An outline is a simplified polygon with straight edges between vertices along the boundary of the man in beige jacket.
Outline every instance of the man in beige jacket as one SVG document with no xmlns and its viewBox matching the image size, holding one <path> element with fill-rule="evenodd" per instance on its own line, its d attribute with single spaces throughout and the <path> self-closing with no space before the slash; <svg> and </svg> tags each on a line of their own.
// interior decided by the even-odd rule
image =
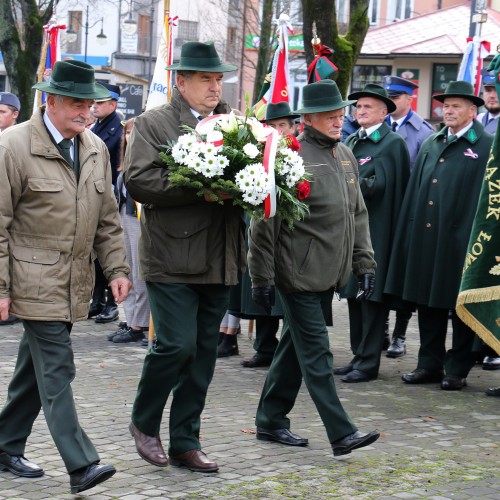
<svg viewBox="0 0 500 500">
<path fill-rule="evenodd" d="M 0 414 L 0 470 L 7 470 L 20 477 L 38 477 L 44 474 L 43 469 L 24 458 L 25 446 L 34 422 L 42 408 L 51 434 L 70 476 L 71 493 L 75 494 L 88 489 L 111 477 L 116 471 L 112 465 L 99 465 L 98 453 L 78 422 L 71 387 L 75 372 L 70 336 L 72 324 L 87 317 L 93 282 L 93 259 L 98 256 L 117 302 L 125 299 L 131 286 L 116 202 L 112 190 L 108 151 L 104 143 L 86 128 L 94 99 L 107 95 L 107 89 L 95 83 L 93 67 L 78 61 L 63 61 L 55 64 L 50 82 L 34 85 L 47 93 L 47 106 L 37 111 L 30 120 L 4 132 L 0 138 L 0 319 L 6 319 L 10 313 L 22 320 L 24 329 L 15 370 L 8 389 L 7 400 Z"/>
</svg>

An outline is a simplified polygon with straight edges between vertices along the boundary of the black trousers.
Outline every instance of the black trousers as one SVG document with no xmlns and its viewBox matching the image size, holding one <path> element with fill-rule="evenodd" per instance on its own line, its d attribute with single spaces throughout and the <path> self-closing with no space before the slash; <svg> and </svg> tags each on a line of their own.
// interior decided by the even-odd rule
<svg viewBox="0 0 500 500">
<path fill-rule="evenodd" d="M 420 347 L 418 357 L 418 367 L 434 371 L 439 371 L 445 369 L 445 374 L 465 378 L 476 362 L 472 352 L 475 335 L 473 331 L 459 318 L 453 309 L 451 316 L 452 328 L 452 348 L 447 351 L 445 346 L 449 315 L 449 309 L 434 308 L 418 305 L 418 321 L 420 337 Z"/>
<path fill-rule="evenodd" d="M 97 303 L 104 303 L 108 306 L 116 307 L 117 306 L 112 293 L 110 287 L 108 287 L 108 282 L 104 275 L 100 264 L 98 260 L 95 260 L 95 284 L 92 298 L 92 302 Z"/>
<path fill-rule="evenodd" d="M 256 316 L 255 322 L 256 326 L 255 340 L 253 346 L 259 357 L 267 359 L 272 359 L 277 348 L 278 342 L 276 335 L 279 329 L 280 318 L 275 316 Z"/>
</svg>

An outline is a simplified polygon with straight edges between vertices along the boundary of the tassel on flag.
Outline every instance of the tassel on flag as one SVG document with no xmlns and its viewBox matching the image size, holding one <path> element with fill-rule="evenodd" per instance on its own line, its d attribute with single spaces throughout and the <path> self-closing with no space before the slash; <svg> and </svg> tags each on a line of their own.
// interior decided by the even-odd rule
<svg viewBox="0 0 500 500">
<path fill-rule="evenodd" d="M 171 93 L 171 72 L 164 69 L 173 63 L 172 27 L 176 26 L 178 16 L 170 17 L 167 12 L 164 19 L 164 24 L 157 54 L 158 54 L 146 104 L 146 110 L 166 104 L 170 101 Z"/>
<path fill-rule="evenodd" d="M 285 14 L 281 14 L 278 21 L 278 46 L 272 59 L 270 74 L 266 78 L 261 91 L 261 97 L 253 108 L 253 112 L 257 119 L 262 120 L 265 118 L 265 113 L 267 102 L 277 103 L 282 102 L 289 102 L 289 94 L 288 90 L 289 86 L 288 51 L 288 35 L 294 33 L 291 25 L 289 16 Z"/>
<path fill-rule="evenodd" d="M 328 58 L 334 53 L 333 49 L 326 46 L 313 43 L 313 49 L 316 56 L 307 69 L 308 77 L 307 83 L 309 84 L 329 77 L 338 70 L 337 66 Z"/>
<path fill-rule="evenodd" d="M 66 25 L 62 25 L 50 24 L 43 27 L 45 31 L 45 39 L 42 48 L 40 62 L 37 73 L 37 83 L 50 80 L 51 75 L 55 62 L 61 60 L 60 40 L 59 33 L 60 30 L 66 30 Z M 33 112 L 45 103 L 45 93 L 38 90 L 36 90 L 34 100 Z"/>
<path fill-rule="evenodd" d="M 469 82 L 473 86 L 475 96 L 480 95 L 482 75 L 483 59 L 489 55 L 490 51 L 490 42 L 484 41 L 480 41 L 479 37 L 476 36 L 472 38 L 467 38 L 467 44 L 457 76 L 457 80 L 461 80 Z"/>
</svg>

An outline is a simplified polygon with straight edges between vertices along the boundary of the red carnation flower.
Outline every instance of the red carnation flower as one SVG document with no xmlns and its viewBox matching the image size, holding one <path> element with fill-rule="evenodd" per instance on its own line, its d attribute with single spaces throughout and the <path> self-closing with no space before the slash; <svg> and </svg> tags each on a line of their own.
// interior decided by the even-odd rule
<svg viewBox="0 0 500 500">
<path fill-rule="evenodd" d="M 293 151 L 300 151 L 301 147 L 300 143 L 294 135 L 286 135 L 286 138 L 285 136 L 287 147 L 289 148 Z"/>
<path fill-rule="evenodd" d="M 310 193 L 310 184 L 308 180 L 303 180 L 297 184 L 297 196 L 299 200 L 302 200 L 307 199 Z"/>
</svg>

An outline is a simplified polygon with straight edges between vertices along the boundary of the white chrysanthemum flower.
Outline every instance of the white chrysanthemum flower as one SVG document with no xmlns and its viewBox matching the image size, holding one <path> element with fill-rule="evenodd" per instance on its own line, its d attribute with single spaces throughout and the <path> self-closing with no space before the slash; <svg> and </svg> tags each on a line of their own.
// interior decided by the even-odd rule
<svg viewBox="0 0 500 500">
<path fill-rule="evenodd" d="M 257 163 L 247 166 L 236 174 L 235 181 L 236 184 L 242 193 L 243 200 L 253 205 L 257 205 L 261 204 L 270 192 L 270 184 L 268 175 L 261 163 Z"/>
<path fill-rule="evenodd" d="M 200 172 L 201 165 L 203 162 L 203 158 L 199 155 L 194 152 L 190 152 L 185 158 L 183 162 L 183 164 L 199 172 Z"/>
<path fill-rule="evenodd" d="M 248 157 L 252 159 L 256 158 L 259 154 L 260 152 L 257 146 L 251 143 L 248 143 L 243 146 L 243 151 Z"/>
<path fill-rule="evenodd" d="M 178 139 L 177 145 L 182 148 L 188 150 L 192 148 L 193 144 L 197 143 L 198 142 L 198 138 L 193 134 L 183 134 L 185 135 L 181 135 Z"/>
<path fill-rule="evenodd" d="M 217 155 L 216 157 L 216 161 L 222 171 L 229 165 L 229 160 L 226 156 L 222 155 Z"/>
<path fill-rule="evenodd" d="M 189 154 L 187 150 L 176 144 L 172 149 L 172 156 L 176 163 L 185 164 L 186 159 Z"/>
<path fill-rule="evenodd" d="M 203 164 L 201 172 L 205 177 L 210 178 L 220 174 L 218 167 L 218 166 L 212 163 L 207 163 L 206 160 Z"/>
</svg>

